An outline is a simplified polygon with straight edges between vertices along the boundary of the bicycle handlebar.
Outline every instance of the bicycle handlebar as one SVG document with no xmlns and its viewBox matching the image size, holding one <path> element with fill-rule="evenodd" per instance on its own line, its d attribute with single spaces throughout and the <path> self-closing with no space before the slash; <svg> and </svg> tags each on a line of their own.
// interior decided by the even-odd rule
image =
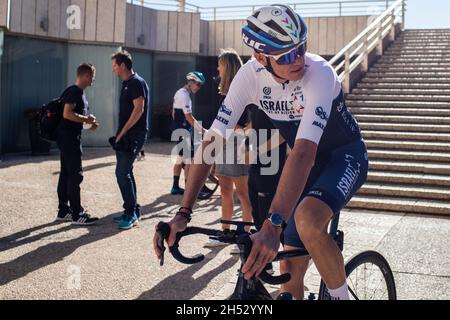
<svg viewBox="0 0 450 320">
<path fill-rule="evenodd" d="M 218 234 L 219 230 L 208 229 L 197 227 L 189 227 L 185 230 L 177 234 L 175 244 L 171 247 L 169 247 L 169 251 L 176 260 L 184 264 L 189 264 L 189 265 L 198 263 L 204 260 L 205 256 L 201 254 L 199 254 L 193 257 L 185 257 L 179 250 L 179 242 L 183 237 L 196 234 L 201 234 L 213 237 Z M 232 238 L 228 239 L 227 243 L 233 243 L 238 244 L 242 252 L 241 257 L 242 264 L 243 262 L 244 264 L 250 254 L 252 247 L 252 242 L 249 234 L 245 232 L 236 232 Z M 167 223 L 161 222 L 158 225 L 156 233 L 158 237 L 157 245 L 161 251 L 160 265 L 164 266 L 164 253 L 166 249 L 163 242 L 170 236 L 170 227 Z M 273 285 L 279 285 L 288 282 L 291 278 L 289 274 L 285 274 L 278 276 L 271 276 L 265 269 L 258 277 L 264 282 Z M 280 258 L 280 252 L 277 256 L 278 260 L 282 260 Z"/>
</svg>

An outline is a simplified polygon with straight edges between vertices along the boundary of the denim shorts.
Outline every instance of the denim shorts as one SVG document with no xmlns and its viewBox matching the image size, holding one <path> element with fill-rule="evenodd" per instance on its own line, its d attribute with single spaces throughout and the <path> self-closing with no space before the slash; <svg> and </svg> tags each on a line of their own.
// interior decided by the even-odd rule
<svg viewBox="0 0 450 320">
<path fill-rule="evenodd" d="M 341 211 L 365 182 L 367 178 L 368 168 L 368 155 L 366 146 L 363 140 L 345 145 L 333 151 L 325 161 L 318 163 L 313 167 L 304 191 L 300 199 L 299 204 L 305 197 L 313 197 L 318 199 L 325 203 L 333 212 L 335 216 L 339 215 Z M 295 222 L 295 214 L 293 213 L 288 221 L 288 225 L 284 233 L 284 240 L 286 245 L 300 248 L 304 247 L 297 230 Z"/>
</svg>

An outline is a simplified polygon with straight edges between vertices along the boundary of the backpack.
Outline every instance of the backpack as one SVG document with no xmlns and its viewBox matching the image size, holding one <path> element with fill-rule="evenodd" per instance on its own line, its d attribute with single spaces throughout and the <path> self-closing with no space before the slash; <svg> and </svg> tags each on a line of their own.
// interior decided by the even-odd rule
<svg viewBox="0 0 450 320">
<path fill-rule="evenodd" d="M 57 138 L 57 130 L 62 120 L 63 116 L 64 107 L 63 102 L 63 97 L 68 89 L 66 89 L 60 97 L 52 100 L 48 103 L 43 105 L 39 113 L 38 117 L 39 121 L 38 128 L 41 139 L 51 142 L 55 142 Z"/>
</svg>

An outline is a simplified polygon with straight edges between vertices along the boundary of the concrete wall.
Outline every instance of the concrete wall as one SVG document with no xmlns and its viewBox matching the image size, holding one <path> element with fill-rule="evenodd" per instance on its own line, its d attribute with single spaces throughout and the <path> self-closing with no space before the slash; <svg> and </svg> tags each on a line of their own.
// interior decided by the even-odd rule
<svg viewBox="0 0 450 320">
<path fill-rule="evenodd" d="M 76 75 L 76 69 L 79 64 L 85 62 L 93 63 L 96 67 L 96 79 L 93 86 L 86 90 L 86 95 L 89 102 L 90 113 L 95 114 L 101 126 L 94 132 L 88 130 L 83 132 L 83 146 L 108 146 L 108 138 L 114 135 L 118 125 L 118 116 L 119 110 L 118 99 L 120 92 L 120 82 L 112 73 L 110 56 L 120 48 L 119 47 L 91 45 L 68 44 L 68 63 L 67 82 L 70 84 L 74 82 Z"/>
<path fill-rule="evenodd" d="M 336 17 L 306 18 L 305 21 L 308 27 L 308 51 L 322 55 L 334 55 L 340 51 L 343 47 L 367 27 L 368 16 L 351 16 L 349 17 Z M 237 20 L 231 21 L 213 21 L 209 22 L 201 21 L 200 41 L 200 45 L 202 49 L 201 54 L 210 56 L 214 56 L 218 55 L 220 48 L 224 48 L 231 47 L 235 48 L 240 55 L 247 56 L 252 54 L 252 50 L 242 43 L 241 29 L 245 22 L 244 20 Z"/>
<path fill-rule="evenodd" d="M 53 38 L 58 39 L 80 41 L 88 41 L 106 43 L 123 43 L 125 36 L 125 20 L 126 0 L 11 0 L 10 25 L 9 32 L 14 33 Z M 0 0 L 0 20 L 1 22 L 2 4 L 6 0 Z M 80 8 L 78 12 L 76 8 Z"/>
<path fill-rule="evenodd" d="M 127 4 L 126 19 L 125 46 L 129 48 L 176 53 L 199 53 L 200 43 L 200 14 L 192 13 L 178 12 L 160 11 L 135 5 Z"/>
<path fill-rule="evenodd" d="M 9 4 L 10 0 L 0 0 L 0 28 L 4 27 L 7 28 L 8 28 L 8 24 L 9 8 Z"/>
</svg>

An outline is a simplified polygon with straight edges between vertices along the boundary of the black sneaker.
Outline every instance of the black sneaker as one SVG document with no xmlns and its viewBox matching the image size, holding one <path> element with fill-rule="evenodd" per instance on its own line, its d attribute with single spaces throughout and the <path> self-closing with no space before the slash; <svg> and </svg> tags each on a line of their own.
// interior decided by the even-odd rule
<svg viewBox="0 0 450 320">
<path fill-rule="evenodd" d="M 82 226 L 86 226 L 95 224 L 99 219 L 100 218 L 95 217 L 91 217 L 88 213 L 84 212 L 80 214 L 77 217 L 73 216 L 72 224 L 75 225 Z"/>
<path fill-rule="evenodd" d="M 58 212 L 57 216 L 56 221 L 71 221 L 72 219 L 72 210 L 69 208 L 65 208 L 67 209 L 60 209 Z"/>
</svg>

